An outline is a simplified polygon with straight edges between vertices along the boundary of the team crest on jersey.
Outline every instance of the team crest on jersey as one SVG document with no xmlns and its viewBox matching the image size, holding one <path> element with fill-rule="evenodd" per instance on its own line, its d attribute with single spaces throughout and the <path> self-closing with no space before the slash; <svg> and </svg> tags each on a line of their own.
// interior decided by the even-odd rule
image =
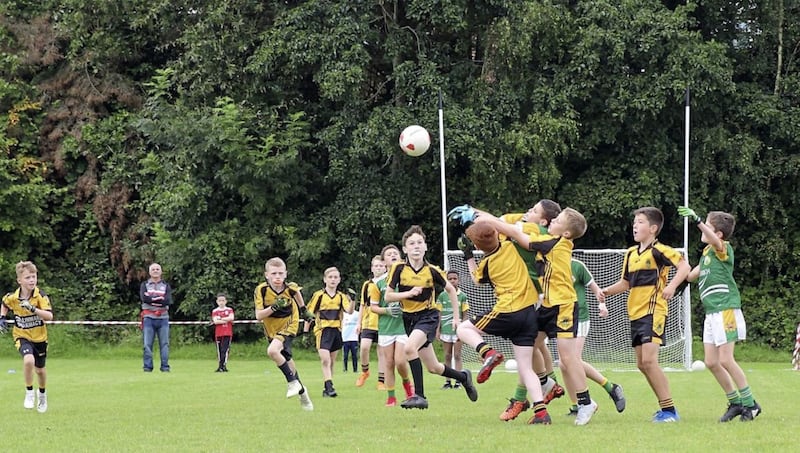
<svg viewBox="0 0 800 453">
<path fill-rule="evenodd" d="M 565 330 L 571 327 L 572 323 L 572 318 L 567 316 L 563 316 L 558 319 L 557 323 L 559 327 L 563 330 Z"/>
<path fill-rule="evenodd" d="M 711 261 L 711 260 L 710 256 L 706 255 L 703 259 L 703 264 L 705 265 L 709 265 Z"/>
</svg>

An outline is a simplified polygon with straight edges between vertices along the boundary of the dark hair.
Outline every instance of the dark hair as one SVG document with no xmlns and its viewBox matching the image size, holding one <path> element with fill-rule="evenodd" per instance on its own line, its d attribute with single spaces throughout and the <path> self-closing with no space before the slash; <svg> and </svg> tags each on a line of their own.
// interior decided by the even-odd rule
<svg viewBox="0 0 800 453">
<path fill-rule="evenodd" d="M 733 234 L 735 227 L 735 218 L 731 214 L 721 211 L 712 211 L 708 213 L 708 221 L 716 230 L 722 233 L 722 239 L 726 240 Z"/>
<path fill-rule="evenodd" d="M 455 274 L 457 276 L 459 275 L 457 270 L 453 269 L 451 269 L 446 271 L 446 275 Z"/>
<path fill-rule="evenodd" d="M 552 200 L 548 199 L 543 199 L 538 202 L 541 206 L 543 211 L 543 215 L 542 218 L 547 221 L 549 226 L 550 221 L 559 215 L 561 211 L 560 205 L 556 202 Z"/>
<path fill-rule="evenodd" d="M 641 207 L 633 212 L 634 217 L 641 214 L 645 216 L 650 224 L 651 225 L 655 225 L 658 227 L 655 236 L 658 236 L 663 226 L 664 221 L 664 217 L 662 211 L 655 207 Z"/>
<path fill-rule="evenodd" d="M 407 240 L 410 236 L 414 234 L 419 234 L 425 241 L 426 237 L 425 234 L 422 229 L 419 225 L 412 225 L 404 234 L 402 237 L 402 241 L 401 243 L 404 247 Z"/>
<path fill-rule="evenodd" d="M 216 297 L 217 298 L 221 297 L 225 297 L 227 300 L 227 294 L 223 292 L 221 292 L 217 294 Z"/>
</svg>

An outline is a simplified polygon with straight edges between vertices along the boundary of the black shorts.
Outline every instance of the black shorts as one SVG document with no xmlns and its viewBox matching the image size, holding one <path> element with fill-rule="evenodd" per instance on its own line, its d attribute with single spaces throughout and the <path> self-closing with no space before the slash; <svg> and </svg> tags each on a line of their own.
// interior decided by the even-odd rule
<svg viewBox="0 0 800 453">
<path fill-rule="evenodd" d="M 653 343 L 663 345 L 663 336 L 666 323 L 666 315 L 657 313 L 658 314 L 650 314 L 638 319 L 631 321 L 631 343 L 633 347 L 639 346 L 646 343 Z"/>
<path fill-rule="evenodd" d="M 23 356 L 30 354 L 34 356 L 34 366 L 37 368 L 45 368 L 46 364 L 47 349 L 48 343 L 46 342 L 33 342 L 24 338 L 18 338 L 15 342 L 19 353 Z"/>
<path fill-rule="evenodd" d="M 578 303 L 572 303 L 570 304 L 564 304 L 551 307 L 540 307 L 538 315 L 538 330 L 544 332 L 548 338 L 576 338 L 578 327 Z"/>
<path fill-rule="evenodd" d="M 290 335 L 278 335 L 275 337 L 283 342 L 283 348 L 281 351 L 281 355 L 288 361 L 292 360 L 292 344 L 295 337 Z M 269 345 L 273 339 L 268 339 L 268 343 L 267 345 L 269 348 Z"/>
<path fill-rule="evenodd" d="M 337 351 L 342 349 L 343 343 L 340 329 L 333 327 L 327 327 L 322 329 L 322 331 L 318 332 L 316 338 L 316 345 L 318 350 L 322 349 L 332 352 Z"/>
<path fill-rule="evenodd" d="M 426 334 L 426 342 L 419 348 L 421 349 L 426 347 L 436 339 L 436 332 L 440 322 L 440 314 L 439 310 L 433 309 L 426 309 L 418 312 L 409 313 L 403 312 L 403 320 L 406 334 L 410 336 L 413 330 L 419 330 Z"/>
<path fill-rule="evenodd" d="M 361 333 L 360 334 L 360 340 L 368 339 L 373 341 L 373 343 L 377 343 L 378 339 L 378 330 L 368 329 L 362 329 Z"/>
<path fill-rule="evenodd" d="M 491 310 L 470 318 L 470 322 L 477 328 L 485 333 L 509 339 L 513 345 L 522 346 L 533 346 L 538 333 L 538 313 L 534 306 L 530 306 L 518 311 L 509 313 L 499 313 Z"/>
</svg>

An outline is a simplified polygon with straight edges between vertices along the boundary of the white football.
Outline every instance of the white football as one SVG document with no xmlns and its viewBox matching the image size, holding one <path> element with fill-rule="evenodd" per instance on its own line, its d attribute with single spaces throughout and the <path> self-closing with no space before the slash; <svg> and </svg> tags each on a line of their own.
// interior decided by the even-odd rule
<svg viewBox="0 0 800 453">
<path fill-rule="evenodd" d="M 516 371 L 517 369 L 517 361 L 514 359 L 509 359 L 505 361 L 504 365 L 506 370 L 511 371 Z"/>
<path fill-rule="evenodd" d="M 399 142 L 401 148 L 405 154 L 414 157 L 420 156 L 426 152 L 430 146 L 430 135 L 426 129 L 418 125 L 412 125 L 405 128 L 400 135 Z"/>
<path fill-rule="evenodd" d="M 693 371 L 702 371 L 706 369 L 705 363 L 703 361 L 699 360 L 695 360 L 691 365 L 692 372 Z"/>
</svg>

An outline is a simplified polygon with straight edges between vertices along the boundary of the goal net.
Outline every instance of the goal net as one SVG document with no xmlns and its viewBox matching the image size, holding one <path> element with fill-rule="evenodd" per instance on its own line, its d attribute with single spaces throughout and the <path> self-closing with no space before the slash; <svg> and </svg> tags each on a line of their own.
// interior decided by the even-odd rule
<svg viewBox="0 0 800 453">
<path fill-rule="evenodd" d="M 636 359 L 630 336 L 630 324 L 626 309 L 627 292 L 607 298 L 606 302 L 610 315 L 604 319 L 599 317 L 596 299 L 591 291 L 586 291 L 590 314 L 590 329 L 583 351 L 583 360 L 600 369 L 623 370 L 636 370 Z M 664 341 L 659 353 L 659 363 L 666 368 L 690 369 L 692 359 L 692 341 L 690 317 L 689 286 L 686 290 L 669 301 Z M 587 266 L 600 288 L 609 286 L 619 280 L 626 249 L 605 249 L 599 250 L 575 249 L 572 257 L 581 261 Z M 489 284 L 476 286 L 473 282 L 461 250 L 447 252 L 448 268 L 456 270 L 460 277 L 460 288 L 468 297 L 471 313 L 479 313 L 490 309 L 496 300 Z M 513 350 L 510 341 L 487 334 L 486 340 L 508 358 L 513 358 Z M 465 363 L 480 363 L 479 358 L 473 348 L 463 346 L 462 356 Z M 555 363 L 558 359 L 554 340 L 548 344 Z M 475 258 L 480 261 L 482 255 L 476 251 Z"/>
</svg>

